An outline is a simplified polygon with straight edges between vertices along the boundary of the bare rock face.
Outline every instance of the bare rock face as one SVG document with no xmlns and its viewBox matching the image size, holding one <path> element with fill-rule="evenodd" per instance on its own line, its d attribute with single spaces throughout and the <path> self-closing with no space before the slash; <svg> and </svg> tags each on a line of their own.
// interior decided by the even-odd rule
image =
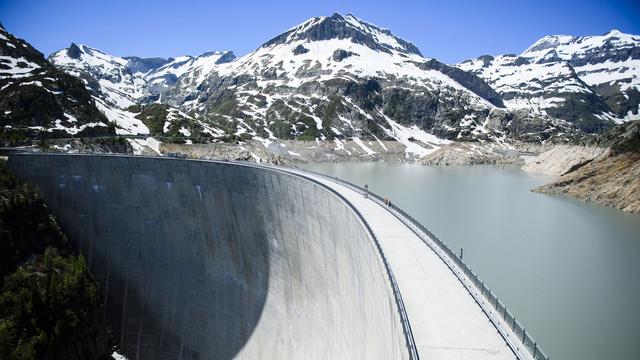
<svg viewBox="0 0 640 360">
<path fill-rule="evenodd" d="M 419 160 L 419 163 L 426 165 L 442 166 L 455 165 L 453 166 L 472 165 L 521 165 L 524 161 L 515 150 L 507 150 L 501 147 L 490 144 L 458 143 L 452 143 L 443 147 Z"/>
<path fill-rule="evenodd" d="M 339 62 L 351 56 L 356 55 L 357 57 L 357 54 L 343 49 L 338 49 L 333 52 L 332 59 Z"/>
<path fill-rule="evenodd" d="M 607 153 L 607 149 L 602 147 L 590 146 L 564 145 L 559 145 L 541 154 L 523 166 L 523 170 L 534 173 L 539 173 L 557 176 L 564 174 L 578 167 L 586 164 Z"/>
<path fill-rule="evenodd" d="M 293 49 L 292 53 L 294 54 L 292 55 L 298 55 L 303 54 L 308 52 L 309 50 L 302 45 L 298 45 L 297 47 Z"/>
<path fill-rule="evenodd" d="M 640 120 L 638 121 L 634 121 L 623 124 L 616 127 L 604 135 L 600 137 L 599 142 L 600 145 L 610 147 L 613 153 L 617 154 L 630 151 L 633 152 L 640 152 Z"/>
<path fill-rule="evenodd" d="M 54 139 L 48 141 L 46 151 L 53 152 L 86 153 L 100 153 L 133 154 L 133 148 L 126 138 L 118 137 L 89 138 L 62 139 L 58 140 Z"/>
<path fill-rule="evenodd" d="M 557 159 L 549 162 L 557 167 L 561 164 L 568 164 L 572 158 L 575 164 L 554 182 L 535 189 L 534 191 L 553 194 L 563 194 L 575 197 L 584 201 L 590 201 L 634 213 L 640 213 L 640 121 L 635 121 L 617 126 L 599 140 L 600 145 L 610 146 L 606 149 L 600 148 L 591 148 L 591 151 L 601 151 L 601 154 L 582 164 L 576 163 L 577 155 L 571 153 L 567 148 L 557 147 L 546 153 L 548 159 Z M 594 155 L 594 153 L 584 149 L 586 155 Z"/>
<path fill-rule="evenodd" d="M 633 213 L 640 213 L 640 153 L 633 152 L 627 152 L 594 161 L 574 171 L 560 177 L 554 182 L 535 189 L 534 191 L 543 193 L 568 195 L 584 201 L 589 201 L 616 208 Z"/>
<path fill-rule="evenodd" d="M 206 144 L 162 144 L 161 149 L 163 153 L 174 153 L 183 154 L 191 158 L 237 161 L 253 161 L 277 165 L 284 165 L 288 164 L 292 161 L 284 156 L 267 151 L 262 145 L 253 141 L 241 144 L 219 142 Z"/>
<path fill-rule="evenodd" d="M 411 54 L 422 55 L 417 47 L 412 43 L 396 38 L 394 44 L 390 44 L 379 40 L 381 34 L 391 37 L 395 36 L 388 30 L 379 28 L 373 25 L 366 23 L 360 23 L 353 27 L 353 20 L 357 20 L 353 15 L 349 14 L 345 16 L 335 13 L 331 17 L 315 18 L 317 20 L 313 26 L 307 26 L 303 28 L 297 27 L 281 34 L 265 43 L 263 46 L 269 46 L 281 44 L 285 44 L 292 41 L 299 40 L 321 41 L 335 39 L 347 39 L 356 44 L 364 45 L 373 50 L 385 52 L 400 51 Z"/>
</svg>

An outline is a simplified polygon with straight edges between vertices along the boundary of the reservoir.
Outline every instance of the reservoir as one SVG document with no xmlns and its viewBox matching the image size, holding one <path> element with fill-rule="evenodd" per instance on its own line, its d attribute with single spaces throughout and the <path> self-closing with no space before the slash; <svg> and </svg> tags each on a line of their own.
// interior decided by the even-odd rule
<svg viewBox="0 0 640 360">
<path fill-rule="evenodd" d="M 640 360 L 640 216 L 568 198 L 535 193 L 529 190 L 550 181 L 553 177 L 530 174 L 517 169 L 482 166 L 454 167 L 431 167 L 409 164 L 377 162 L 339 163 L 305 164 L 304 168 L 344 179 L 361 186 L 367 185 L 371 191 L 389 199 L 426 226 L 457 252 L 462 248 L 465 261 L 516 316 L 552 359 L 581 360 Z"/>
</svg>

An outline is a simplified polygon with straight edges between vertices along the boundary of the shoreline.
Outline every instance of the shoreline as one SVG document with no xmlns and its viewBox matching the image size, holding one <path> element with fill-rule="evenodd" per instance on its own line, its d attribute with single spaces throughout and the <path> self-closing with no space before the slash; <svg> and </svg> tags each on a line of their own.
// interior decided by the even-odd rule
<svg viewBox="0 0 640 360">
<path fill-rule="evenodd" d="M 632 213 L 640 213 L 640 185 L 635 187 L 634 171 L 640 159 L 633 156 L 611 161 L 611 147 L 600 144 L 571 145 L 561 144 L 511 143 L 507 144 L 460 142 L 452 142 L 438 148 L 424 149 L 423 156 L 409 150 L 405 145 L 395 141 L 368 140 L 316 141 L 256 139 L 235 143 L 220 142 L 201 144 L 187 144 L 159 143 L 152 138 L 142 139 L 128 139 L 125 145 L 118 143 L 115 147 L 111 144 L 93 144 L 89 141 L 76 141 L 72 144 L 53 144 L 51 148 L 58 151 L 121 152 L 165 156 L 184 156 L 193 158 L 227 160 L 241 160 L 297 167 L 308 163 L 338 163 L 385 162 L 411 164 L 422 166 L 494 166 L 502 168 L 517 168 L 529 173 L 555 177 L 546 184 L 530 191 L 566 196 L 615 208 Z M 619 185 L 618 178 L 622 179 L 633 186 Z M 621 169 L 619 164 L 626 164 Z"/>
</svg>

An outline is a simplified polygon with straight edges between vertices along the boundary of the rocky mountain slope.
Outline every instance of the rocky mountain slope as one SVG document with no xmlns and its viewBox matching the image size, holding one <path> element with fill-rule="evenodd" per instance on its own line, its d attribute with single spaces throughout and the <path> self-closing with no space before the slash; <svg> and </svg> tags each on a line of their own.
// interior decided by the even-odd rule
<svg viewBox="0 0 640 360">
<path fill-rule="evenodd" d="M 393 140 L 404 146 L 406 159 L 422 158 L 453 142 L 491 143 L 490 157 L 523 142 L 575 142 L 592 133 L 601 133 L 616 123 L 638 117 L 639 96 L 638 37 L 614 31 L 599 37 L 550 36 L 541 39 L 520 55 L 485 56 L 453 66 L 423 56 L 416 46 L 386 30 L 349 15 L 336 15 L 313 18 L 271 39 L 254 51 L 239 58 L 229 51 L 171 58 L 117 57 L 87 46 L 74 44 L 51 55 L 48 60 L 57 67 L 78 78 L 91 95 L 90 102 L 113 123 L 117 134 L 155 137 L 149 147 L 159 150 L 156 141 L 176 143 L 246 142 L 251 138 L 273 154 L 287 153 L 285 141 L 310 141 L 308 147 L 326 148 L 322 143 L 331 144 L 327 158 L 342 158 L 355 151 L 346 149 L 355 143 L 366 156 L 384 153 L 387 146 L 371 146 Z M 449 154 L 478 152 L 475 145 L 445 147 Z M 444 152 L 433 158 L 446 162 Z"/>
<path fill-rule="evenodd" d="M 216 65 L 236 59 L 232 52 L 216 52 L 206 53 L 196 57 L 186 56 L 165 59 L 161 58 L 120 57 L 111 55 L 85 45 L 77 45 L 73 42 L 69 48 L 63 49 L 54 53 L 49 56 L 49 61 L 57 67 L 79 78 L 102 100 L 108 105 L 124 109 L 129 106 L 159 99 L 163 93 L 176 84 L 178 78 L 185 74 L 190 74 L 182 80 L 187 83 L 196 82 L 211 71 Z"/>
<path fill-rule="evenodd" d="M 115 129 L 97 108 L 90 94 L 81 81 L 51 65 L 43 55 L 26 42 L 13 36 L 0 25 L 0 144 L 4 146 L 20 144 L 30 139 L 104 135 L 115 135 Z"/>
<path fill-rule="evenodd" d="M 608 150 L 606 147 L 600 147 L 594 144 L 586 145 L 569 145 L 562 144 L 553 147 L 543 152 L 522 167 L 522 169 L 528 172 L 544 174 L 548 175 L 559 176 L 574 170 L 606 154 Z"/>
<path fill-rule="evenodd" d="M 192 134 L 203 141 L 222 133 L 222 131 L 199 121 L 175 108 L 171 108 L 167 105 L 158 106 L 152 103 L 161 100 L 163 93 L 176 84 L 177 78 L 182 77 L 184 82 L 196 81 L 198 77 L 208 73 L 216 65 L 235 58 L 232 52 L 214 52 L 195 57 L 187 56 L 166 59 L 160 58 L 116 57 L 90 47 L 72 43 L 70 47 L 54 53 L 48 58 L 50 62 L 64 71 L 81 79 L 85 85 L 92 93 L 98 107 L 111 121 L 118 125 L 117 133 L 122 134 L 148 134 L 158 137 L 175 139 L 178 133 L 187 138 Z M 150 131 L 148 121 L 150 112 L 154 114 L 151 122 L 155 123 L 164 122 Z M 179 128 L 174 124 L 180 122 Z M 157 116 L 162 116 L 161 121 Z"/>
<path fill-rule="evenodd" d="M 233 62 L 220 66 L 196 89 L 186 92 L 181 89 L 168 94 L 169 101 L 201 116 L 212 118 L 237 132 L 246 132 L 255 137 L 284 139 L 331 140 L 340 143 L 347 139 L 395 139 L 406 145 L 410 153 L 420 155 L 443 144 L 446 138 L 482 136 L 499 136 L 479 129 L 492 108 L 503 105 L 491 88 L 475 77 L 461 72 L 456 80 L 444 72 L 449 69 L 446 65 L 424 59 L 415 46 L 394 36 L 389 32 L 363 22 L 350 15 L 344 16 L 337 14 L 330 17 L 314 18 L 268 41 L 255 51 Z"/>
<path fill-rule="evenodd" d="M 251 137 L 268 145 L 281 139 L 327 141 L 334 143 L 334 150 L 341 152 L 346 142 L 395 140 L 404 145 L 409 158 L 421 157 L 452 141 L 488 141 L 500 144 L 513 139 L 540 141 L 555 137 L 568 138 L 580 133 L 573 124 L 544 114 L 506 109 L 502 97 L 481 78 L 469 72 L 424 57 L 416 46 L 383 29 L 350 15 L 313 18 L 269 40 L 252 53 L 237 59 L 229 52 L 210 53 L 196 58 L 148 59 L 115 57 L 83 45 L 61 50 L 50 56 L 51 63 L 82 78 L 100 102 L 113 108 L 105 113 L 123 128 L 131 128 L 135 115 L 124 113 L 132 103 L 160 102 L 177 109 L 206 125 L 219 130 L 224 137 Z"/>
<path fill-rule="evenodd" d="M 589 201 L 621 209 L 628 212 L 640 213 L 640 120 L 636 120 L 614 127 L 607 133 L 599 138 L 598 145 L 607 148 L 606 153 L 593 159 L 576 165 L 553 182 L 538 188 L 534 191 L 555 194 L 560 194 L 572 196 L 584 201 Z"/>
<path fill-rule="evenodd" d="M 535 112 L 571 122 L 585 132 L 603 132 L 615 122 L 619 123 L 640 118 L 640 37 L 613 30 L 601 36 L 578 37 L 561 35 L 547 36 L 537 41 L 520 55 L 509 54 L 494 57 L 487 55 L 457 64 L 459 68 L 472 72 L 486 80 L 502 97 L 507 107 L 515 109 L 530 109 Z"/>
</svg>

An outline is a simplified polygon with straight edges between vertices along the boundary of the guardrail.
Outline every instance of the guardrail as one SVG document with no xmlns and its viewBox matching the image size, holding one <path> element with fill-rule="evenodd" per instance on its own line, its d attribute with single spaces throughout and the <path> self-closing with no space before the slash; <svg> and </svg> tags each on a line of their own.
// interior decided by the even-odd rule
<svg viewBox="0 0 640 360">
<path fill-rule="evenodd" d="M 385 270 L 390 281 L 395 302 L 399 313 L 408 352 L 410 360 L 419 360 L 419 356 L 410 323 L 407 315 L 406 308 L 395 277 L 381 246 L 379 241 L 366 220 L 359 210 L 341 194 L 332 188 L 313 178 L 300 173 L 296 171 L 288 170 L 282 167 L 266 164 L 261 164 L 242 161 L 220 160 L 188 159 L 194 161 L 209 162 L 235 165 L 254 168 L 267 169 L 303 179 L 311 182 L 329 191 L 349 207 L 360 221 L 371 238 L 383 263 Z M 117 157 L 144 158 L 153 159 L 180 160 L 188 160 L 184 158 L 138 155 L 79 153 L 68 154 L 66 153 L 36 153 L 30 152 L 29 155 L 48 156 L 84 156 Z M 20 154 L 20 152 L 16 152 L 12 154 Z"/>
<path fill-rule="evenodd" d="M 386 209 L 407 226 L 428 246 L 441 258 L 472 296 L 500 333 L 519 359 L 530 358 L 537 360 L 546 360 L 550 359 L 524 327 L 506 307 L 478 277 L 463 260 L 458 257 L 449 247 L 426 227 L 403 210 L 394 204 L 386 205 L 383 198 L 350 182 L 331 176 L 307 170 L 300 170 L 342 185 L 360 194 L 367 195 L 370 199 Z M 505 326 L 512 332 L 513 336 L 503 328 Z"/>
</svg>

